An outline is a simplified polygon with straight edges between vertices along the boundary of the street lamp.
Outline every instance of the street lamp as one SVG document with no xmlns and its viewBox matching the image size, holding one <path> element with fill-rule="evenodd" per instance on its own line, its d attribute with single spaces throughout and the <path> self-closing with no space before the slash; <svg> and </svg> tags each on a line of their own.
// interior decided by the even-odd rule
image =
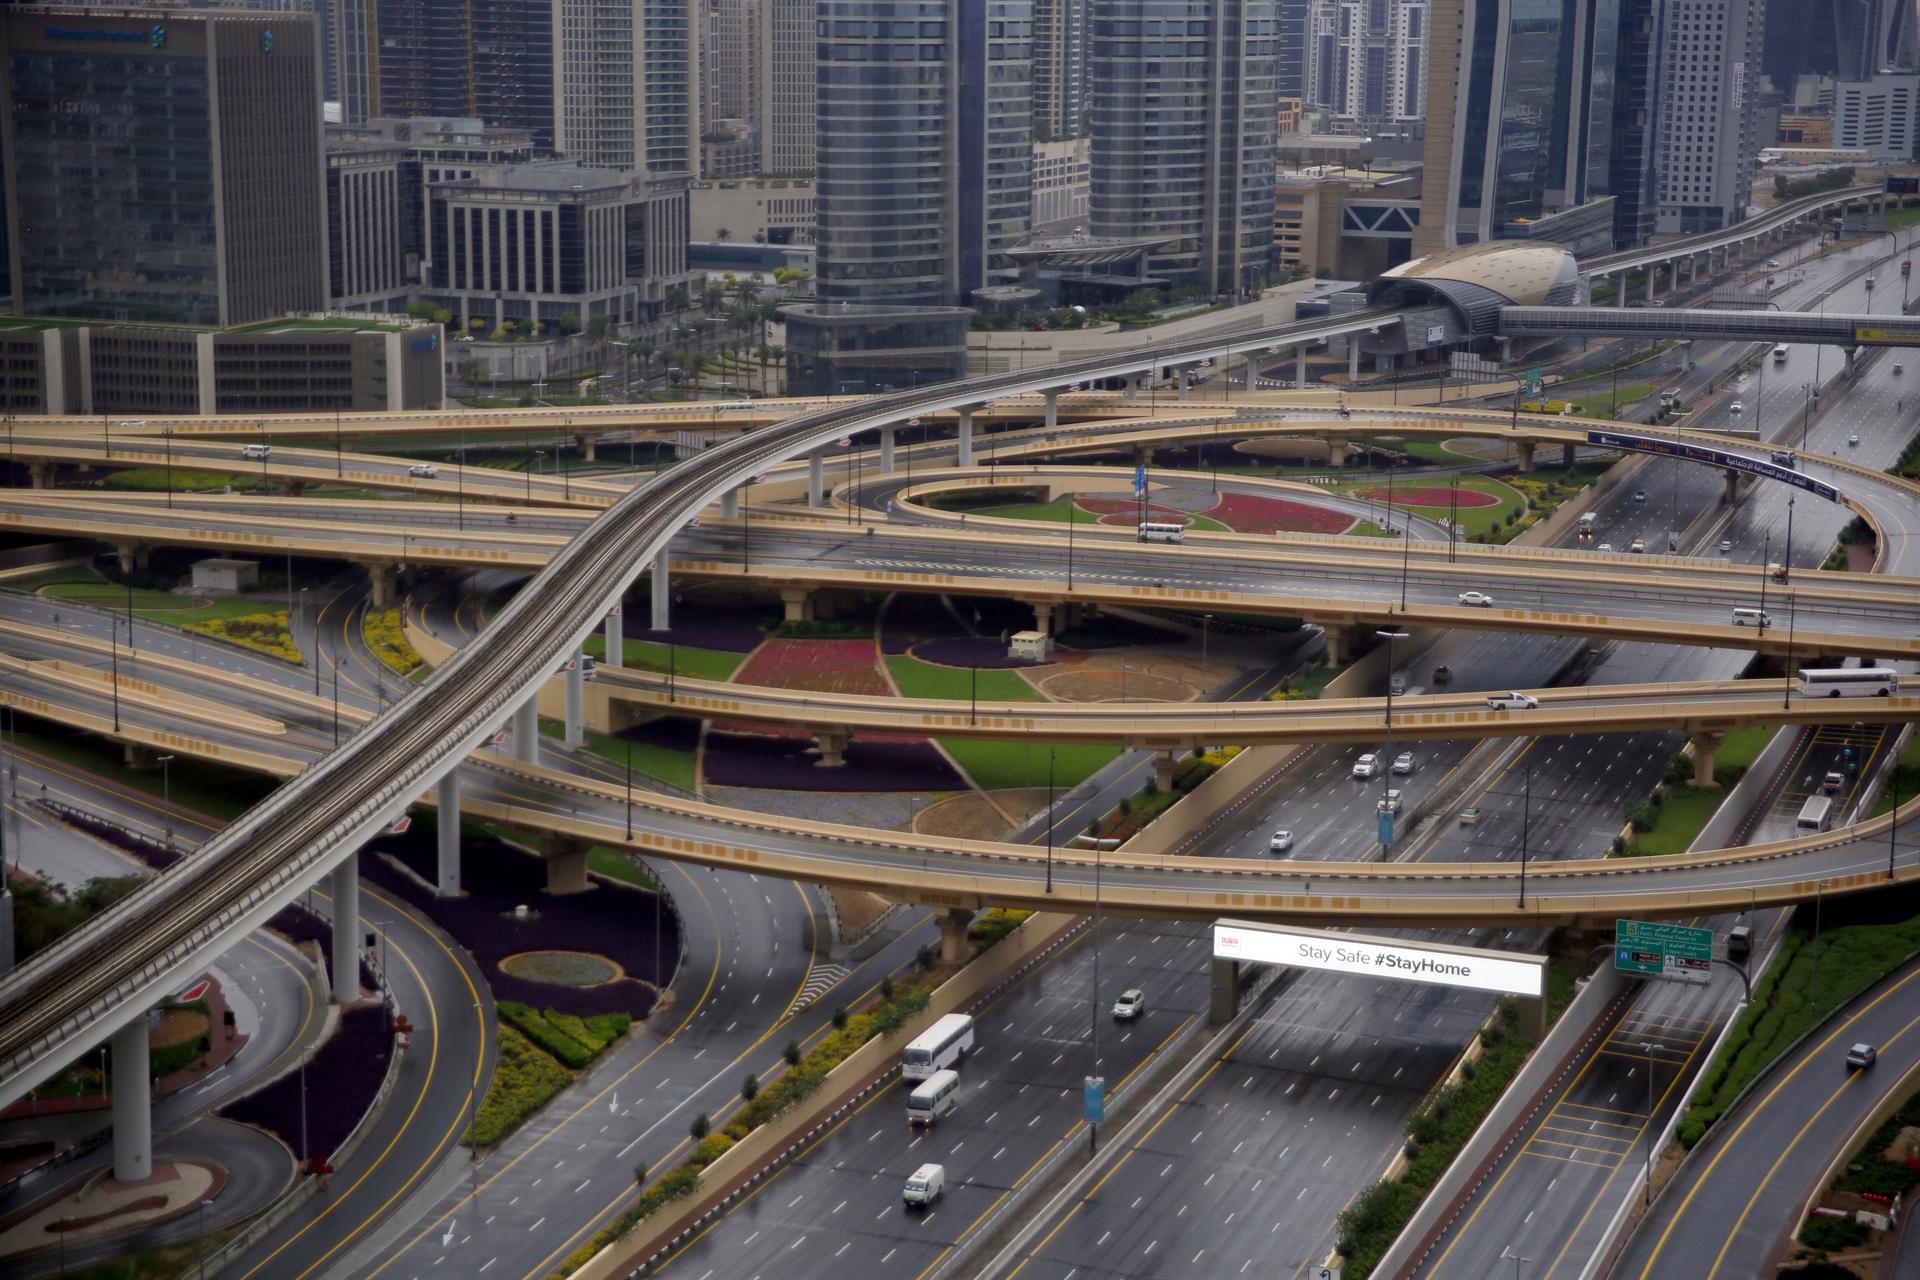
<svg viewBox="0 0 1920 1280">
<path fill-rule="evenodd" d="M 1809 992 L 1809 1012 L 1816 1012 L 1821 953 L 1819 949 L 1821 926 L 1822 904 L 1825 890 L 1832 886 L 1832 880 L 1822 879 L 1816 884 L 1816 904 L 1815 927 L 1813 946 L 1813 964 Z"/>
<path fill-rule="evenodd" d="M 205 1211 L 211 1204 L 211 1200 L 202 1200 L 197 1203 L 196 1218 L 198 1229 L 198 1260 L 199 1280 L 205 1280 L 206 1273 L 205 1228 Z"/>
<path fill-rule="evenodd" d="M 1055 803 L 1055 764 L 1057 747 L 1050 744 L 1049 751 L 1048 778 L 1048 801 L 1046 815 L 1046 834 L 1045 838 L 1046 858 L 1046 876 L 1045 893 L 1052 894 L 1052 861 L 1054 841 Z"/>
<path fill-rule="evenodd" d="M 1385 748 L 1386 766 L 1382 771 L 1382 803 L 1386 801 L 1392 777 L 1392 752 L 1393 658 L 1393 641 L 1409 638 L 1410 633 L 1396 630 L 1376 630 L 1376 636 L 1387 641 L 1387 664 L 1389 678 L 1385 708 Z"/>
<path fill-rule="evenodd" d="M 1654 1078 L 1655 1062 L 1654 1053 L 1655 1045 L 1650 1041 L 1642 1041 L 1640 1046 L 1647 1056 L 1647 1109 L 1645 1127 L 1647 1137 L 1645 1169 L 1645 1205 L 1650 1208 L 1652 1195 L 1652 1166 L 1654 1135 Z"/>
<path fill-rule="evenodd" d="M 1518 908 L 1525 909 L 1525 885 L 1529 848 L 1530 822 L 1530 786 L 1531 768 L 1530 763 L 1525 767 L 1523 774 L 1523 820 L 1520 850 L 1520 874 L 1518 900 Z"/>
<path fill-rule="evenodd" d="M 173 850 L 173 828 L 170 804 L 170 764 L 176 757 L 171 754 L 158 756 L 158 761 L 163 773 L 163 810 L 165 817 L 165 842 L 167 851 L 170 855 Z"/>
<path fill-rule="evenodd" d="M 1499 1260 L 1510 1260 L 1514 1262 L 1514 1280 L 1520 1280 L 1520 1264 L 1525 1263 L 1532 1264 L 1536 1259 L 1521 1256 L 1512 1250 L 1511 1245 L 1504 1248 Z"/>
<path fill-rule="evenodd" d="M 163 424 L 161 428 L 165 451 L 165 469 L 166 505 L 170 509 L 172 505 L 171 460 L 171 440 L 173 432 L 172 424 Z"/>
</svg>

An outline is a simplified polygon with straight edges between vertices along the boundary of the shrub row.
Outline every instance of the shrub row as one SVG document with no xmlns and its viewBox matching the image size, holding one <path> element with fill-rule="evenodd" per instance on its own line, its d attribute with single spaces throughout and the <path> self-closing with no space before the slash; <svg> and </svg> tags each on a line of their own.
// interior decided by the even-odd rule
<svg viewBox="0 0 1920 1280">
<path fill-rule="evenodd" d="M 369 610 L 365 617 L 363 628 L 365 639 L 386 666 L 405 676 L 423 664 L 424 659 L 412 647 L 405 635 L 401 611 L 398 607 L 378 610 Z"/>
<path fill-rule="evenodd" d="M 623 1013 L 599 1015 L 586 1019 L 559 1013 L 550 1009 L 543 1012 L 517 1002 L 501 1000 L 496 1004 L 500 1019 L 567 1067 L 578 1070 L 587 1066 L 615 1039 L 631 1026 L 631 1016 Z"/>
<path fill-rule="evenodd" d="M 282 609 L 260 613 L 188 624 L 189 629 L 247 647 L 296 664 L 304 663 L 304 659 L 289 630 L 287 612 Z"/>
<path fill-rule="evenodd" d="M 980 950 L 985 950 L 997 944 L 1033 914 L 1031 911 L 1000 908 L 991 908 L 969 927 L 967 936 L 970 940 L 980 944 Z"/>
<path fill-rule="evenodd" d="M 507 1023 L 500 1026 L 499 1055 L 493 1081 L 465 1138 L 467 1146 L 490 1147 L 511 1134 L 523 1121 L 558 1094 L 573 1078 L 573 1073 Z"/>
</svg>

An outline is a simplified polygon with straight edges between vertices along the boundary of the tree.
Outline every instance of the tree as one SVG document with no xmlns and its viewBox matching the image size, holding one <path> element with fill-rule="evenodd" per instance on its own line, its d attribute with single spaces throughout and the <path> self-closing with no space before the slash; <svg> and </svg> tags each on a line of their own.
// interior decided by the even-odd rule
<svg viewBox="0 0 1920 1280">
<path fill-rule="evenodd" d="M 570 335 L 579 333 L 582 329 L 582 321 L 577 312 L 569 311 L 561 315 L 556 323 L 562 332 Z"/>
<path fill-rule="evenodd" d="M 750 1072 L 741 1083 L 741 1095 L 743 1100 L 750 1103 L 756 1098 L 760 1090 L 760 1086 L 756 1074 Z"/>
<path fill-rule="evenodd" d="M 783 1057 L 789 1066 L 798 1066 L 802 1056 L 799 1044 L 796 1040 L 790 1039 L 783 1050 Z"/>
<path fill-rule="evenodd" d="M 643 1161 L 636 1164 L 633 1169 L 633 1176 L 636 1187 L 644 1186 L 650 1172 L 650 1167 Z"/>
<path fill-rule="evenodd" d="M 697 1143 L 705 1139 L 710 1131 L 710 1122 L 708 1114 L 703 1112 L 696 1115 L 689 1128 L 690 1137 Z"/>
</svg>

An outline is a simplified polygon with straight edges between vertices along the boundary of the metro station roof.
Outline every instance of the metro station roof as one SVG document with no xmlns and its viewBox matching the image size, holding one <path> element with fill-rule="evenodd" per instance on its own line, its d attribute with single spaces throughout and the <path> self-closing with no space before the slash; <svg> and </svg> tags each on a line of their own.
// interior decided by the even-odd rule
<svg viewBox="0 0 1920 1280">
<path fill-rule="evenodd" d="M 1379 276 L 1368 289 L 1372 303 L 1406 305 L 1437 297 L 1452 305 L 1473 334 L 1491 334 L 1496 328 L 1500 306 L 1565 306 L 1579 303 L 1578 259 L 1563 245 L 1540 241 L 1491 241 L 1452 249 L 1402 263 Z"/>
</svg>

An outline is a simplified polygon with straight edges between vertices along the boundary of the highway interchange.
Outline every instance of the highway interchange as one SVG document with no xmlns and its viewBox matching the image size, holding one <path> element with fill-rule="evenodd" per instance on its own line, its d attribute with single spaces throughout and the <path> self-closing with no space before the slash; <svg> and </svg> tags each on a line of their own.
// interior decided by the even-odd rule
<svg viewBox="0 0 1920 1280">
<path fill-rule="evenodd" d="M 1281 991 L 1231 1055 L 1036 1254 L 1022 1275 L 1067 1274 L 1054 1259 L 1094 1260 L 1095 1274 L 1211 1274 L 1220 1261 L 1271 1257 L 1273 1237 L 1287 1240 L 1291 1268 L 1304 1267 L 1325 1254 L 1330 1218 L 1351 1191 L 1372 1178 L 1396 1145 L 1404 1114 L 1485 1012 L 1484 1001 L 1403 987 L 1359 1001 L 1349 984 L 1310 975 Z M 881 1143 L 881 1132 L 900 1132 L 897 1092 L 888 1091 L 671 1264 L 671 1274 L 752 1274 L 758 1264 L 801 1275 L 865 1264 L 916 1275 L 954 1240 L 951 1234 L 1026 1173 L 1040 1153 L 1072 1128 L 1071 1088 L 1088 1063 L 1082 1012 L 1128 984 L 1148 987 L 1149 1013 L 1117 1047 L 1103 1039 L 1102 1067 L 1112 1079 L 1126 1076 L 1160 1042 L 1187 1027 L 1203 1003 L 1203 971 L 1176 958 L 1204 953 L 1203 935 L 1188 925 L 1110 921 L 1101 943 L 1108 960 L 1094 993 L 1085 940 L 985 1012 L 982 1031 L 994 1051 L 969 1070 L 964 1107 L 936 1136 L 960 1186 L 944 1209 L 905 1227 L 838 1224 L 837 1214 L 876 1200 L 897 1210 L 890 1191 L 916 1148 L 852 1155 L 851 1142 Z M 1515 755 L 1465 742 L 1435 744 L 1409 788 L 1416 810 L 1426 790 L 1461 785 L 1485 800 L 1486 815 L 1470 841 L 1451 824 L 1436 824 L 1413 842 L 1422 858 L 1514 857 L 1519 847 L 1515 769 L 1523 770 L 1534 851 L 1592 851 L 1617 827 L 1619 810 L 1644 790 L 1675 744 L 1672 734 L 1653 733 L 1523 744 Z M 1612 644 L 1595 660 L 1574 641 L 1455 632 L 1413 661 L 1453 665 L 1456 690 L 1546 685 L 1575 665 L 1589 682 L 1727 678 L 1746 660 L 1726 651 Z M 567 1240 L 520 1225 L 531 1220 L 499 1208 L 497 1202 L 565 1143 L 542 1132 L 518 1153 L 498 1152 L 488 1163 L 482 1202 L 492 1214 L 478 1229 L 457 1188 L 446 1187 L 437 1206 L 426 1192 L 404 1214 L 420 1224 L 385 1270 L 403 1275 L 457 1258 L 471 1268 L 502 1258 L 501 1274 L 537 1274 L 593 1224 L 586 1220 Z M 1245 857 L 1262 853 L 1264 831 L 1283 824 L 1297 830 L 1303 847 L 1351 855 L 1367 850 L 1372 828 L 1369 790 L 1346 780 L 1346 751 L 1316 748 L 1295 759 L 1272 787 L 1194 852 Z M 1632 503 L 1624 486 L 1597 510 L 1610 534 L 1663 539 L 1693 497 L 1707 497 L 1701 527 L 1687 531 L 1697 547 L 1730 537 L 1734 559 L 1757 564 L 1770 533 L 1775 560 L 1785 542 L 1785 502 L 1765 484 L 1752 490 L 1728 520 L 1711 518 L 1716 484 L 1691 484 L 1684 464 L 1654 463 L 1648 472 L 1653 504 Z M 1225 1211 L 1241 1228 L 1189 1208 L 1226 1204 L 1210 1187 L 1221 1158 L 1171 1150 L 1175 1138 L 1196 1149 L 1210 1125 L 1238 1123 L 1261 1104 L 1258 1149 L 1234 1152 L 1232 1186 L 1251 1189 L 1248 1208 Z M 1814 424 L 1810 451 L 1863 422 L 1892 418 L 1886 397 L 1898 398 L 1881 360 Z M 1802 497 L 1794 529 L 1794 564 L 1818 562 L 1845 516 Z M 1294 1166 L 1321 1155 L 1314 1195 L 1296 1194 L 1290 1210 L 1276 1199 Z M 1799 385 L 1782 378 L 1791 394 L 1748 395 L 1748 413 L 1787 416 Z M 1670 1012 L 1650 1006 L 1639 1019 L 1707 1020 L 1666 988 L 1657 1000 L 1686 1006 Z M 764 1032 L 709 1077 L 723 1096 Z M 1861 457 L 1883 466 L 1899 442 L 1882 431 L 1862 442 Z M 366 1236 L 356 1268 L 389 1251 L 400 1232 Z M 316 716 L 297 731 L 304 746 L 324 748 L 327 726 Z M 767 926 L 734 930 L 774 941 L 791 916 L 770 911 Z M 676 874 L 739 882 L 745 877 L 676 864 Z M 1462 1258 L 1498 1256 L 1468 1229 Z M 630 1080 L 668 1081 L 669 1054 Z M 566 1124 L 600 1116 L 598 1092 Z M 682 1029 L 662 1044 L 691 1048 L 700 1038 Z M 654 1144 L 664 1158 L 678 1145 L 675 1127 Z M 1031 1094 L 1051 1101 L 1022 1110 L 1011 1100 Z M 1262 1051 L 1292 1067 L 1254 1068 Z M 1379 1090 L 1361 1115 L 1358 1096 L 1370 1084 Z M 507 1251 L 513 1231 L 540 1238 Z M 872 1183 L 885 1193 L 837 1194 Z M 621 1175 L 616 1162 L 605 1173 L 617 1189 Z M 797 958 L 809 939 L 788 937 Z M 1655 515 L 1664 482 L 1665 520 Z M 741 909 L 728 889 L 726 912 Z M 690 964 L 701 944 L 690 936 Z"/>
</svg>

